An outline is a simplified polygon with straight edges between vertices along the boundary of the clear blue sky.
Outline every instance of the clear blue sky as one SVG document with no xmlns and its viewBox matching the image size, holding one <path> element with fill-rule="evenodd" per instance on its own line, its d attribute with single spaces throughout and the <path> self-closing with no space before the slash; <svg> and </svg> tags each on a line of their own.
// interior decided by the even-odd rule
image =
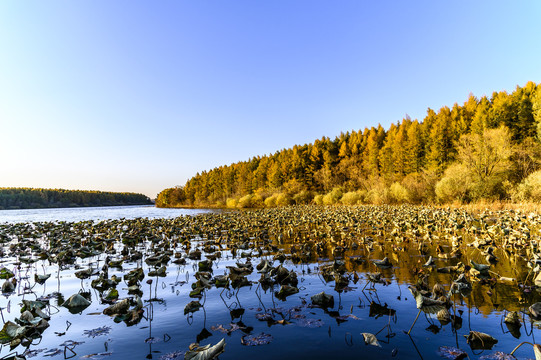
<svg viewBox="0 0 541 360">
<path fill-rule="evenodd" d="M 381 123 L 385 128 L 407 115 L 422 119 L 428 109 L 464 102 L 470 92 L 478 96 L 523 85 L 528 81 L 541 82 L 541 1 L 350 1 L 282 0 L 210 1 L 204 0 L 116 1 L 34 1 L 2 0 L 0 4 L 0 186 L 16 186 L 141 192 L 153 197 L 164 188 L 182 184 L 197 172 L 316 140 L 324 135 L 333 138 L 343 131 L 363 129 Z"/>
</svg>

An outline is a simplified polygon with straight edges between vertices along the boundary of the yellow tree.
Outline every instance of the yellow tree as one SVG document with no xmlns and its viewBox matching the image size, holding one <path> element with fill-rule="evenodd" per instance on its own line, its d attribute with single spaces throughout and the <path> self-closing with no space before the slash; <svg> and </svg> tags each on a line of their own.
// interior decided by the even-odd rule
<svg viewBox="0 0 541 360">
<path fill-rule="evenodd" d="M 505 127 L 501 127 L 497 129 L 489 129 L 484 131 L 482 135 L 476 134 L 463 135 L 459 141 L 457 159 L 472 174 L 473 182 L 472 192 L 475 198 L 498 195 L 499 188 L 507 176 L 512 164 L 510 160 L 513 153 L 513 149 L 510 131 Z"/>
<path fill-rule="evenodd" d="M 376 129 L 372 127 L 369 132 L 366 142 L 365 150 L 363 156 L 363 164 L 365 171 L 368 176 L 379 176 L 379 163 L 378 159 L 379 157 L 379 153 L 378 138 Z"/>
<path fill-rule="evenodd" d="M 277 155 L 275 155 L 269 165 L 267 174 L 268 186 L 270 188 L 277 188 L 281 187 L 283 179 L 283 175 L 281 169 L 282 168 Z"/>
<path fill-rule="evenodd" d="M 534 93 L 532 95 L 532 111 L 535 122 L 537 139 L 541 142 L 541 86 L 538 86 Z"/>
<path fill-rule="evenodd" d="M 408 130 L 411 125 L 411 120 L 405 118 L 400 125 L 399 123 L 396 135 L 394 141 L 392 145 L 393 163 L 394 170 L 400 179 L 406 174 L 407 170 L 407 152 L 406 148 L 408 143 L 408 138 L 407 136 Z"/>
<path fill-rule="evenodd" d="M 393 148 L 397 132 L 397 126 L 392 123 L 386 135 L 384 143 L 379 153 L 379 163 L 380 173 L 384 176 L 387 181 L 392 181 L 395 170 L 394 165 L 394 159 Z"/>
<path fill-rule="evenodd" d="M 442 107 L 436 117 L 436 119 L 430 131 L 430 135 L 428 141 L 429 142 L 428 159 L 429 166 L 438 174 L 442 174 L 445 168 L 453 158 L 454 154 L 453 138 L 454 136 L 450 111 L 448 107 Z"/>
<path fill-rule="evenodd" d="M 425 147 L 423 135 L 421 126 L 417 120 L 414 120 L 407 130 L 407 139 L 405 155 L 405 159 L 406 173 L 419 173 L 423 167 L 425 162 L 425 150 L 424 152 Z"/>
<path fill-rule="evenodd" d="M 479 101 L 472 93 L 470 93 L 468 99 L 463 105 L 461 109 L 461 117 L 463 122 L 467 125 L 466 127 L 466 131 L 463 131 L 462 134 L 469 132 L 470 127 L 476 112 Z"/>
<path fill-rule="evenodd" d="M 490 107 L 490 103 L 486 96 L 480 100 L 472 120 L 471 127 L 471 132 L 479 135 L 483 134 L 484 130 L 489 128 Z"/>
</svg>

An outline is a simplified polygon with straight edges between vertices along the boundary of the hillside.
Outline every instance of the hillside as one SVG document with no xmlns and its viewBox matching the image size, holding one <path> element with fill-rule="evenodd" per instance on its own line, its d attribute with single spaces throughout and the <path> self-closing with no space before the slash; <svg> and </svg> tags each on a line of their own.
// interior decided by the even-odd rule
<svg viewBox="0 0 541 360">
<path fill-rule="evenodd" d="M 342 133 L 334 139 L 324 137 L 309 144 L 299 145 L 268 155 L 254 157 L 250 159 L 196 174 L 182 187 L 164 189 L 157 197 L 156 206 L 269 207 L 305 203 L 329 204 L 394 203 L 440 203 L 503 199 L 536 201 L 541 200 L 541 86 L 529 81 L 524 87 L 517 86 L 513 93 L 494 92 L 491 97 L 484 96 L 480 98 L 470 95 L 462 105 L 445 106 L 436 111 L 429 108 L 424 120 L 403 119 L 386 130 L 380 125 L 362 130 Z"/>
</svg>

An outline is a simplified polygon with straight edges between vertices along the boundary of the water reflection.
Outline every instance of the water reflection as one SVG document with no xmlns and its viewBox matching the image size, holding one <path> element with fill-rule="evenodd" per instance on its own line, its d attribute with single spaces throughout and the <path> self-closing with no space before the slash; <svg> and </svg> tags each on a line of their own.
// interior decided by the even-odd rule
<svg viewBox="0 0 541 360">
<path fill-rule="evenodd" d="M 444 346 L 460 349 L 473 358 L 492 350 L 508 352 L 524 339 L 534 343 L 538 324 L 523 311 L 540 300 L 533 281 L 536 270 L 530 266 L 538 248 L 517 240 L 512 247 L 494 246 L 509 241 L 502 230 L 500 238 L 494 235 L 482 244 L 478 237 L 489 230 L 469 224 L 457 230 L 455 213 L 430 212 L 423 208 L 371 208 L 323 210 L 309 207 L 284 210 L 203 215 L 196 218 L 117 220 L 96 225 L 88 222 L 73 224 L 20 224 L 1 227 L 6 281 L 17 280 L 15 289 L 5 292 L 0 307 L 3 323 L 12 323 L 23 336 L 7 336 L 1 355 L 7 355 L 11 346 L 18 354 L 61 350 L 68 356 L 110 353 L 114 357 L 137 357 L 144 353 L 147 358 L 181 358 L 193 343 L 217 344 L 225 336 L 227 347 L 220 359 L 256 356 L 262 359 L 298 357 L 300 347 L 314 359 L 342 356 L 348 357 L 362 349 L 370 356 L 397 355 L 404 358 L 433 357 Z M 32 308 L 23 316 L 19 305 L 30 298 L 45 309 Z M 528 221 L 530 238 L 538 238 L 537 218 Z M 82 298 L 90 302 L 86 307 L 70 306 L 68 300 Z M 104 342 L 90 341 L 85 331 L 97 338 L 111 336 Z M 483 333 L 499 338 L 490 347 Z M 313 297 L 321 293 L 332 297 L 320 301 Z M 382 347 L 373 346 L 368 335 L 372 335 Z M 76 343 L 56 340 L 67 335 Z M 497 257 L 499 261 L 485 262 L 487 255 Z M 413 213 L 417 224 L 410 224 Z"/>
<path fill-rule="evenodd" d="M 95 221 L 114 219 L 157 218 L 171 218 L 188 215 L 192 216 L 204 213 L 217 212 L 221 210 L 199 209 L 163 208 L 157 208 L 151 205 L 136 205 L 134 206 L 114 206 L 100 207 L 66 208 L 34 209 L 12 210 L 0 210 L 0 224 L 5 223 L 43 222 L 48 221 L 52 222 L 61 221 L 73 222 L 90 220 Z"/>
</svg>

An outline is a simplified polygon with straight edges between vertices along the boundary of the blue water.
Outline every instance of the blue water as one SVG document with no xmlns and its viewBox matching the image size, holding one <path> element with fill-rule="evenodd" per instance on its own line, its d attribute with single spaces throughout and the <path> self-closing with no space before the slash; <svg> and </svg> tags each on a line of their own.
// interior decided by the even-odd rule
<svg viewBox="0 0 541 360">
<path fill-rule="evenodd" d="M 214 211 L 216 210 L 200 209 L 160 208 L 150 205 L 137 205 L 135 206 L 120 206 L 98 207 L 66 208 L 40 209 L 6 210 L 0 210 L 0 223 L 42 222 L 62 221 L 71 222 L 91 220 L 95 221 L 120 218 L 131 219 L 143 217 L 150 218 L 172 218 L 184 215 L 194 215 Z"/>
<path fill-rule="evenodd" d="M 440 323 L 434 316 L 420 316 L 410 336 L 406 335 L 417 314 L 416 304 L 406 285 L 416 283 L 409 270 L 425 260 L 414 250 L 396 253 L 396 267 L 382 271 L 389 284 L 377 284 L 373 290 L 366 288 L 366 272 L 375 270 L 369 261 L 355 267 L 361 279 L 346 291 L 336 291 L 333 282 L 327 283 L 318 275 L 318 267 L 331 262 L 325 258 L 306 265 L 297 265 L 287 260 L 283 265 L 299 275 L 299 293 L 288 297 L 285 302 L 273 296 L 278 287 L 263 292 L 257 283 L 259 275 L 256 271 L 247 277 L 253 284 L 238 290 L 208 289 L 201 301 L 205 306 L 191 315 L 184 315 L 184 307 L 193 299 L 189 297 L 198 261 L 188 261 L 187 265 L 168 264 L 166 278 L 145 277 L 142 287 L 145 317 L 140 323 L 129 327 L 102 313 L 104 307 L 96 290 L 91 287 L 92 278 L 81 281 L 74 276 L 75 268 L 60 269 L 44 260 L 19 268 L 16 258 L 2 258 L 0 264 L 21 275 L 16 292 L 10 296 L 0 295 L 0 308 L 5 321 L 18 318 L 21 300 L 62 293 L 64 298 L 81 291 L 91 291 L 93 304 L 79 314 L 71 314 L 52 297 L 50 326 L 30 348 L 36 352 L 32 359 L 64 359 L 64 343 L 69 340 L 79 342 L 73 349 L 75 359 L 183 359 L 183 355 L 172 357 L 177 352 L 185 352 L 192 343 L 215 344 L 225 337 L 226 349 L 219 359 L 249 359 L 268 360 L 305 359 L 316 360 L 341 359 L 446 359 L 439 354 L 441 346 L 460 348 L 472 359 L 497 359 L 497 351 L 508 353 L 522 341 L 536 342 L 540 335 L 539 324 L 524 319 L 517 338 L 501 323 L 507 309 L 519 299 L 510 298 L 510 286 L 501 284 L 492 289 L 491 305 L 483 295 L 491 288 L 477 284 L 471 296 L 465 298 L 455 297 L 451 312 L 461 319 L 461 325 L 453 332 L 453 325 Z M 0 211 L 0 222 L 73 221 L 147 217 L 152 218 L 168 218 L 205 213 L 210 210 L 190 209 L 161 209 L 150 206 L 111 207 L 22 210 Z M 499 340 L 492 350 L 472 351 L 464 338 L 471 330 L 489 333 Z M 264 333 L 273 336 L 270 345 L 246 346 L 242 343 L 245 333 L 241 330 L 224 333 L 217 328 L 231 328 L 232 324 L 250 327 L 252 336 Z M 309 306 L 311 296 L 322 291 L 334 296 L 335 304 L 329 311 Z M 223 257 L 213 263 L 213 275 L 227 274 L 227 267 L 245 259 L 233 258 L 231 252 L 223 250 Z M 147 275 L 150 267 L 140 261 L 124 263 L 122 270 L 111 268 L 108 274 L 121 277 L 133 268 L 142 267 Z M 79 259 L 77 263 L 80 268 L 99 268 L 103 263 L 104 253 L 98 257 Z M 271 311 L 277 321 L 283 316 L 287 321 L 282 324 L 272 324 L 258 320 L 257 315 Z M 393 316 L 372 313 L 371 308 L 375 303 L 397 311 Z M 364 345 L 363 332 L 376 334 L 381 347 Z M 532 346 L 525 346 L 514 354 L 520 359 L 533 357 Z M 42 285 L 32 283 L 34 274 L 49 273 L 53 276 Z M 453 276 L 434 273 L 430 275 L 448 288 Z M 108 332 L 93 338 L 84 332 L 106 326 Z M 121 298 L 129 297 L 124 281 L 117 287 Z M 382 258 L 386 254 L 384 249 L 375 249 L 369 257 Z M 192 240 L 190 249 L 200 248 L 204 242 L 199 238 Z M 8 345 L 0 348 L 0 358 L 10 353 Z M 139 245 L 144 253 L 150 250 L 146 244 Z M 54 349 L 63 351 L 57 355 L 49 356 Z M 175 251 L 189 251 L 179 244 Z M 538 300 L 522 299 L 526 305 Z M 237 309 L 245 309 L 241 315 L 235 314 Z M 306 321 L 312 321 L 315 326 L 306 326 Z M 260 261 L 256 256 L 253 260 L 254 265 Z M 210 337 L 198 338 L 206 332 Z M 445 259 L 439 259 L 440 264 L 445 265 Z M 74 355 L 68 351 L 66 357 Z"/>
</svg>

